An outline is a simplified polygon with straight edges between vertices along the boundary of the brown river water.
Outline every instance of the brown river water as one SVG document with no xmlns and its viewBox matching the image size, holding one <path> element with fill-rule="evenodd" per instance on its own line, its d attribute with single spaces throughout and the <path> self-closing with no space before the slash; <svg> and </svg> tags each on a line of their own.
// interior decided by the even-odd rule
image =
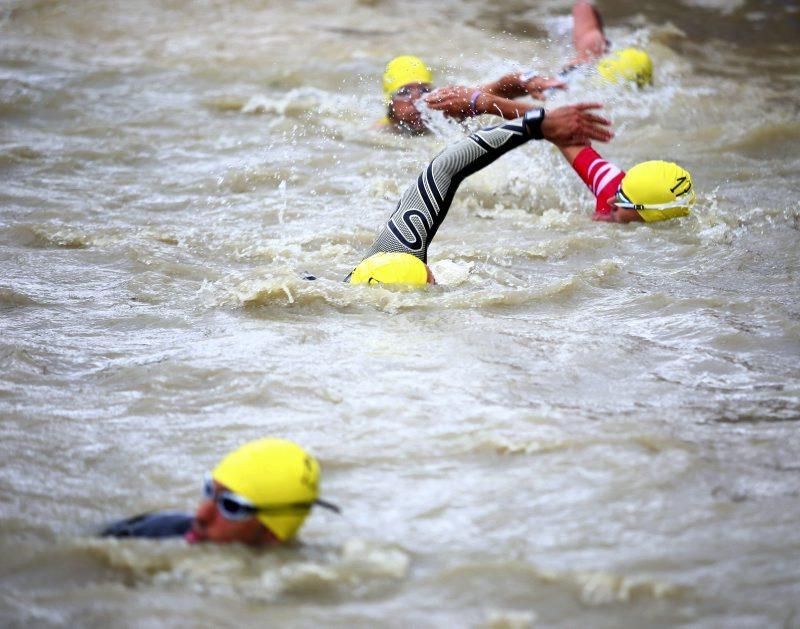
<svg viewBox="0 0 800 629">
<path fill-rule="evenodd" d="M 692 172 L 699 199 L 691 217 L 659 224 L 613 225 L 591 222 L 592 197 L 550 144 L 531 142 L 465 182 L 429 253 L 440 285 L 416 293 L 342 284 L 409 181 L 434 153 L 465 134 L 464 127 L 430 114 L 434 133 L 416 139 L 379 132 L 381 68 L 395 54 L 419 54 L 432 65 L 438 84 L 476 84 L 515 69 L 555 70 L 570 56 L 570 0 L 527 1 L 249 0 L 4 0 L 0 5 L 0 625 L 6 627 L 800 627 L 800 26 L 799 2 L 772 0 L 601 1 L 613 45 L 644 45 L 655 60 L 655 85 L 641 92 L 607 87 L 586 71 L 551 103 L 602 100 L 618 134 L 601 152 L 624 168 L 656 157 L 677 161 Z M 204 473 L 231 448 L 266 434 L 295 439 L 321 459 L 323 496 L 340 504 L 344 515 L 312 512 L 296 546 L 275 550 L 97 539 L 97 526 L 116 517 L 156 509 L 194 509 Z"/>
</svg>

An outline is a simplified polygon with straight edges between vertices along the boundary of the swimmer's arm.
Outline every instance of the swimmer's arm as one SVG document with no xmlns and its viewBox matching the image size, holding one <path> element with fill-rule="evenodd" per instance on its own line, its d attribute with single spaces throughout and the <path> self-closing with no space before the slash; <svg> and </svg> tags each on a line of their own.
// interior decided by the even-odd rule
<svg viewBox="0 0 800 629">
<path fill-rule="evenodd" d="M 496 115 L 508 120 L 512 120 L 524 115 L 528 111 L 539 108 L 535 105 L 506 98 L 483 92 L 475 99 L 475 110 L 477 115 L 484 114 L 489 114 Z"/>
<path fill-rule="evenodd" d="M 575 159 L 578 155 L 586 146 L 581 145 L 579 146 L 558 146 L 558 148 L 569 165 L 573 166 Z"/>
<path fill-rule="evenodd" d="M 496 115 L 508 120 L 512 120 L 522 116 L 528 111 L 536 108 L 533 104 L 520 102 L 462 86 L 452 86 L 436 90 L 425 97 L 426 104 L 431 109 L 441 111 L 449 117 L 459 120 L 483 114 L 489 114 Z"/>
<path fill-rule="evenodd" d="M 515 98 L 527 94 L 521 73 L 511 73 L 503 76 L 494 82 L 488 83 L 478 87 L 480 91 L 505 98 Z"/>
<path fill-rule="evenodd" d="M 566 83 L 556 78 L 533 75 L 529 73 L 510 73 L 491 83 L 478 87 L 480 91 L 500 97 L 510 99 L 529 95 L 539 100 L 545 100 L 545 89 L 565 89 Z"/>
<path fill-rule="evenodd" d="M 572 9 L 573 25 L 573 42 L 576 54 L 567 67 L 568 68 L 588 63 L 602 56 L 607 51 L 608 42 L 605 36 L 602 17 L 592 3 L 582 0 L 577 0 Z"/>
<path fill-rule="evenodd" d="M 191 527 L 193 516 L 189 514 L 174 512 L 158 512 L 142 514 L 107 524 L 100 532 L 101 537 L 133 537 L 156 538 L 183 536 Z"/>
<path fill-rule="evenodd" d="M 635 210 L 621 209 L 612 206 L 603 211 L 596 211 L 591 220 L 606 222 L 615 222 L 624 223 L 642 221 L 641 216 Z M 575 162 L 580 153 L 584 151 L 587 147 L 583 145 L 578 146 L 572 145 L 558 147 L 564 158 L 573 168 L 590 189 L 595 195 L 593 182 L 585 168 L 575 166 Z M 606 190 L 600 195 L 606 194 L 610 196 L 610 191 Z M 609 163 L 612 167 L 616 168 L 614 165 Z M 599 153 L 594 152 L 599 157 Z"/>
<path fill-rule="evenodd" d="M 415 256 L 427 264 L 427 249 L 447 214 L 456 191 L 466 177 L 491 163 L 510 150 L 530 140 L 543 138 L 544 114 L 537 116 L 533 114 L 525 118 L 482 129 L 446 147 L 428 163 L 418 176 L 405 190 L 393 213 L 363 257 L 367 258 L 378 252 L 404 252 Z"/>
</svg>

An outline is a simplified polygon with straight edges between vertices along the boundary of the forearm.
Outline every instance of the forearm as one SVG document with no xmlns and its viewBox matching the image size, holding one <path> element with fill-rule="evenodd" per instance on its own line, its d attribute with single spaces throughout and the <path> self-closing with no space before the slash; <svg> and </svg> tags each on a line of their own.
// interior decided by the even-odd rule
<svg viewBox="0 0 800 629">
<path fill-rule="evenodd" d="M 557 147 L 560 151 L 568 164 L 572 166 L 575 160 L 578 155 L 585 147 L 584 145 L 558 146 Z"/>
<path fill-rule="evenodd" d="M 510 73 L 491 83 L 480 86 L 479 89 L 484 92 L 505 98 L 514 98 L 526 95 L 527 91 L 519 73 Z"/>
<path fill-rule="evenodd" d="M 536 105 L 500 97 L 489 93 L 482 92 L 477 98 L 475 102 L 475 115 L 490 114 L 499 116 L 507 120 L 512 120 L 520 117 L 529 111 L 535 109 L 539 109 Z"/>
</svg>

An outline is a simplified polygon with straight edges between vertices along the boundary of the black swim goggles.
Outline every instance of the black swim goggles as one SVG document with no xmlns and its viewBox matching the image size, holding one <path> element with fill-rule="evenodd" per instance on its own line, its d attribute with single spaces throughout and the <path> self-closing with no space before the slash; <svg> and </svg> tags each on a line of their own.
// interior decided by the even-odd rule
<svg viewBox="0 0 800 629">
<path fill-rule="evenodd" d="M 412 96 L 416 93 L 423 95 L 431 92 L 432 88 L 428 86 L 421 86 L 412 84 L 403 86 L 393 93 L 393 97 L 408 98 Z"/>
<path fill-rule="evenodd" d="M 332 503 L 319 499 L 307 502 L 284 503 L 269 505 L 256 505 L 245 498 L 227 490 L 215 492 L 213 480 L 209 473 L 204 478 L 203 493 L 206 498 L 213 500 L 220 514 L 226 519 L 232 521 L 241 521 L 257 515 L 295 515 L 307 513 L 313 505 L 317 505 L 337 513 L 341 513 L 340 508 Z"/>
</svg>

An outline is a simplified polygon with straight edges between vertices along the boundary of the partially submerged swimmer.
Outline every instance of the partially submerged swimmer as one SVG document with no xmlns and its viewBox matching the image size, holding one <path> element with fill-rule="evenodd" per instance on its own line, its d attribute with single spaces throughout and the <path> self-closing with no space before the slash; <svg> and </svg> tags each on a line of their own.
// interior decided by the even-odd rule
<svg viewBox="0 0 800 629">
<path fill-rule="evenodd" d="M 144 514 L 112 523 L 104 528 L 100 535 L 115 537 L 140 537 L 149 538 L 184 537 L 189 543 L 208 542 L 226 543 L 235 542 L 251 545 L 274 545 L 286 542 L 293 538 L 315 505 L 339 512 L 338 507 L 318 498 L 320 471 L 318 462 L 297 444 L 283 439 L 267 438 L 250 442 L 227 455 L 206 478 L 204 484 L 204 498 L 193 515 L 173 512 L 163 512 Z"/>
<path fill-rule="evenodd" d="M 405 55 L 394 58 L 387 64 L 383 77 L 383 89 L 388 111 L 383 121 L 388 128 L 418 134 L 426 130 L 426 123 L 417 105 L 421 100 L 430 109 L 440 111 L 449 118 L 460 120 L 484 114 L 496 115 L 508 120 L 517 118 L 536 105 L 515 100 L 520 97 L 529 96 L 542 101 L 550 90 L 567 88 L 562 79 L 577 68 L 596 63 L 597 73 L 609 83 L 634 83 L 640 88 L 652 83 L 653 63 L 647 52 L 637 48 L 628 48 L 608 54 L 609 43 L 604 32 L 601 16 L 592 4 L 583 0 L 578 0 L 573 7 L 573 40 L 575 55 L 556 78 L 539 76 L 531 72 L 521 72 L 506 74 L 496 81 L 476 87 L 450 86 L 434 89 L 432 69 L 417 56 Z"/>
<path fill-rule="evenodd" d="M 515 98 L 528 95 L 543 101 L 545 90 L 563 88 L 565 84 L 561 80 L 531 74 L 513 73 L 504 75 L 495 81 L 476 87 L 454 86 L 434 88 L 432 71 L 422 59 L 412 55 L 402 55 L 391 60 L 386 66 L 383 76 L 383 89 L 387 112 L 381 123 L 395 130 L 416 134 L 426 132 L 427 126 L 417 104 L 421 99 L 432 109 L 442 111 L 446 116 L 459 120 L 487 113 L 498 115 L 506 119 L 514 119 L 524 114 L 530 106 L 519 103 Z"/>
<path fill-rule="evenodd" d="M 560 146 L 559 150 L 596 197 L 596 204 L 593 220 L 624 223 L 637 221 L 654 222 L 687 216 L 695 199 L 695 193 L 690 173 L 675 163 L 658 160 L 643 162 L 636 165 L 626 173 L 614 164 L 602 158 L 591 146 Z"/>
<path fill-rule="evenodd" d="M 590 2 L 583 0 L 577 0 L 572 9 L 573 25 L 573 43 L 575 50 L 575 56 L 562 72 L 561 77 L 576 68 L 596 63 L 596 68 L 601 77 L 610 83 L 632 83 L 640 88 L 653 84 L 653 61 L 643 49 L 632 47 L 609 53 L 610 43 L 605 35 L 602 18 L 594 5 Z"/>
</svg>

